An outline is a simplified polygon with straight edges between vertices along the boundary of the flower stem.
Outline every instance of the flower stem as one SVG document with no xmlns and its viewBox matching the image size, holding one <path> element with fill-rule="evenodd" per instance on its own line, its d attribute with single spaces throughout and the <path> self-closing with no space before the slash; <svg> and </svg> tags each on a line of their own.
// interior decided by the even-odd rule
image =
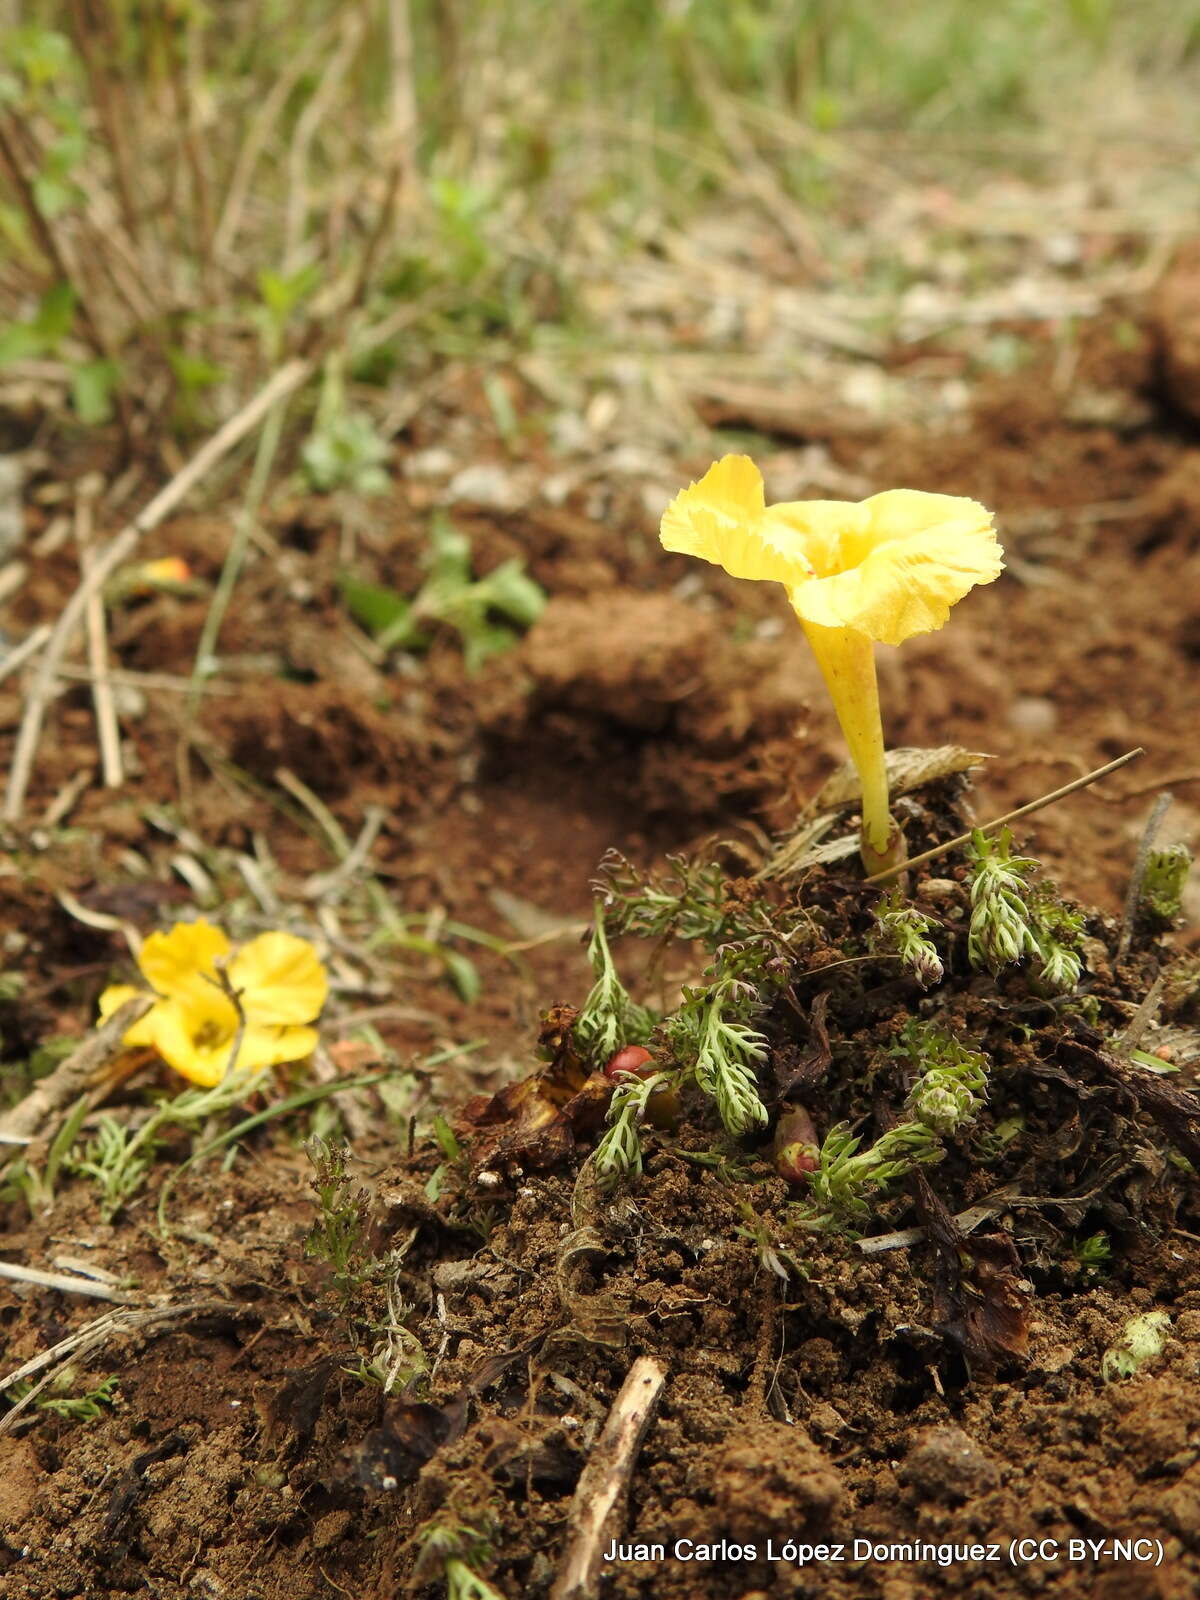
<svg viewBox="0 0 1200 1600">
<path fill-rule="evenodd" d="M 855 630 L 821 626 L 801 620 L 832 699 L 835 711 L 860 781 L 862 793 L 862 823 L 861 852 L 868 874 L 896 865 L 904 859 L 904 841 L 888 807 L 888 784 L 873 645 L 868 636 Z"/>
</svg>

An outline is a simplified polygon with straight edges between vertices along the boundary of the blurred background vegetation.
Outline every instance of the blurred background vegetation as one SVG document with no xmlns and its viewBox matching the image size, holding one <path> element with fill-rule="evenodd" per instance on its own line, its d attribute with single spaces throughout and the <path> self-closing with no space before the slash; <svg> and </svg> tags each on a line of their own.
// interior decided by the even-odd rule
<svg viewBox="0 0 1200 1600">
<path fill-rule="evenodd" d="M 76 425 L 119 423 L 127 444 L 150 438 L 157 450 L 219 424 L 286 359 L 300 355 L 323 380 L 314 402 L 326 445 L 318 468 L 328 480 L 377 466 L 378 446 L 344 420 L 346 384 L 383 384 L 406 365 L 447 355 L 603 337 L 603 299 L 579 291 L 703 211 L 750 204 L 778 232 L 797 282 L 836 283 L 842 239 L 909 182 L 958 182 L 990 171 L 1102 177 L 1113 143 L 1139 145 L 1164 174 L 1193 172 L 1200 66 L 1200 5 L 1194 0 L 993 0 L 930 0 L 883 10 L 872 0 L 518 0 L 212 0 L 0 0 L 0 380 L 55 388 Z"/>
</svg>

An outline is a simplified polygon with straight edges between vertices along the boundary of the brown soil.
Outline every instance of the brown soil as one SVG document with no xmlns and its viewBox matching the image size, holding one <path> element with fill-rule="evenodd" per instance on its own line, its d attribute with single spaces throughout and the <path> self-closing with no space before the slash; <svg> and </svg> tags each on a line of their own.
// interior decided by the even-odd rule
<svg viewBox="0 0 1200 1600">
<path fill-rule="evenodd" d="M 513 1161 L 492 1193 L 464 1168 L 432 1205 L 422 1189 L 440 1156 L 427 1139 L 399 1155 L 402 1125 L 357 1143 L 378 1250 L 399 1250 L 408 1327 L 433 1371 L 419 1397 L 387 1400 L 352 1374 L 372 1301 L 345 1308 L 304 1244 L 314 1213 L 308 1159 L 271 1126 L 245 1138 L 233 1168 L 190 1168 L 174 1193 L 168 1239 L 154 1230 L 157 1183 L 107 1225 L 89 1183 L 63 1180 L 49 1215 L 8 1207 L 5 1257 L 41 1266 L 82 1254 L 154 1296 L 204 1304 L 175 1323 L 117 1336 L 80 1366 L 72 1393 L 118 1375 L 116 1405 L 90 1424 L 41 1415 L 0 1440 L 0 1593 L 24 1600 L 143 1594 L 263 1600 L 387 1597 L 440 1574 L 417 1566 L 412 1534 L 445 1503 L 489 1536 L 480 1567 L 503 1594 L 547 1595 L 564 1548 L 575 1482 L 631 1361 L 649 1352 L 669 1368 L 663 1402 L 636 1460 L 622 1542 L 666 1545 L 665 1558 L 613 1562 L 602 1592 L 616 1596 L 1035 1594 L 1170 1597 L 1200 1592 L 1200 1207 L 1163 1150 L 1187 1141 L 1099 1066 L 1103 1036 L 1051 1013 L 1020 983 L 1001 991 L 959 968 L 960 1025 L 1005 1061 L 990 1120 L 1020 1111 L 1041 1141 L 1026 1167 L 974 1173 L 962 1153 L 930 1173 L 941 1204 L 961 1210 L 1001 1180 L 1029 1200 L 995 1216 L 955 1266 L 929 1243 L 868 1258 L 844 1235 L 804 1235 L 786 1282 L 765 1266 L 761 1237 L 784 1238 L 789 1192 L 752 1150 L 735 1174 L 682 1159 L 721 1144 L 713 1123 L 692 1107 L 677 1138 L 652 1138 L 645 1177 L 613 1204 L 571 1217 L 576 1158 Z M 150 929 L 190 898 L 169 864 L 184 845 L 146 810 L 167 805 L 204 845 L 227 901 L 246 894 L 229 863 L 264 835 L 287 884 L 332 865 L 321 831 L 276 781 L 283 766 L 324 800 L 353 838 L 373 805 L 387 813 L 371 860 L 396 903 L 512 939 L 512 897 L 543 926 L 583 921 L 597 859 L 613 845 L 645 867 L 714 835 L 752 853 L 842 759 L 836 727 L 780 594 L 662 554 L 635 482 L 597 512 L 583 496 L 508 513 L 455 509 L 482 571 L 517 553 L 552 599 L 523 644 L 470 678 L 448 633 L 418 666 L 388 671 L 360 648 L 336 594 L 347 526 L 334 502 L 300 502 L 278 513 L 240 585 L 220 639 L 221 678 L 181 759 L 184 696 L 152 683 L 124 723 L 137 768 L 120 794 L 85 787 L 58 826 L 16 832 L 0 891 L 10 964 L 28 984 L 0 1017 L 7 1060 L 18 1062 L 50 1034 L 79 1031 L 100 986 L 124 966 L 120 936 L 73 920 L 57 893 Z M 1196 661 L 1200 648 L 1200 461 L 1180 362 L 1148 323 L 1133 342 L 1093 330 L 1066 395 L 1054 388 L 1054 362 L 983 387 L 962 431 L 832 437 L 832 462 L 879 488 L 898 481 L 976 497 L 997 509 L 1010 570 L 963 605 L 946 631 L 912 642 L 880 667 L 889 742 L 991 751 L 970 801 L 981 817 L 1009 808 L 1141 743 L 1144 759 L 1028 822 L 1020 840 L 1092 914 L 1089 981 L 1113 1033 L 1145 994 L 1162 956 L 1142 940 L 1118 973 L 1107 966 L 1136 841 L 1155 793 L 1171 788 L 1170 836 L 1197 839 Z M 530 921 L 520 964 L 474 946 L 484 990 L 470 1006 L 414 956 L 400 992 L 341 998 L 333 1018 L 390 1001 L 377 1027 L 403 1062 L 471 1037 L 487 1048 L 437 1068 L 413 1109 L 452 1108 L 535 1067 L 539 1015 L 551 1002 L 580 1003 L 589 979 L 576 939 L 544 939 Z M 112 658 L 125 670 L 187 676 L 209 599 L 162 595 L 131 602 L 112 619 Z M 430 490 L 405 479 L 357 537 L 356 572 L 411 593 L 418 585 Z M 880 1052 L 920 992 L 882 979 L 865 993 L 828 978 L 806 987 L 800 1011 L 828 992 L 834 1042 Z M 4 1284 L 0 1297 L 6 1369 L 48 1347 L 98 1314 L 78 1298 Z M 29 805 L 35 818 L 96 758 L 90 701 L 81 685 L 57 702 Z M 1157 1307 L 1173 1316 L 1167 1351 L 1145 1375 L 1105 1385 L 1099 1358 L 1127 1317 Z M 39 558 L 2 620 L 15 636 L 57 614 L 77 575 L 67 547 Z M 230 537 L 225 519 L 183 517 L 151 537 L 146 555 L 181 554 L 212 581 Z M 855 1541 L 1001 1547 L 991 1559 L 853 1559 Z M 863 922 L 863 890 L 833 877 L 814 880 L 832 909 L 831 940 Z M 919 1183 L 888 1200 L 869 1231 L 886 1232 L 939 1214 Z M 1114 1241 L 1110 1268 L 1091 1275 L 1073 1264 L 1070 1243 L 1102 1228 Z M 1115 1560 L 1069 1540 L 1159 1540 L 1152 1562 Z M 811 1097 L 819 1127 L 872 1108 L 842 1103 L 832 1079 Z M 765 1560 L 766 1542 L 845 1547 L 845 1558 Z M 12 680 L 0 688 L 0 731 L 10 752 L 22 699 Z M 1058 1541 L 1030 1562 L 1009 1565 L 1010 1540 Z M 563 1258 L 570 1227 L 598 1230 L 587 1252 Z M 779 1023 L 776 1061 L 813 1042 Z M 690 1561 L 672 1554 L 677 1539 L 718 1548 Z M 763 462 L 768 479 L 797 463 L 783 450 Z M 437 442 L 414 423 L 406 452 Z"/>
</svg>

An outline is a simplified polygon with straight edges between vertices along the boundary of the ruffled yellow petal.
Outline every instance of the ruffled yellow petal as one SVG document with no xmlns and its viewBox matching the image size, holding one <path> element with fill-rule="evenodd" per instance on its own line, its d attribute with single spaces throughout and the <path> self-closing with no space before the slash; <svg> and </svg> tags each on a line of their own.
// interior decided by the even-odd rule
<svg viewBox="0 0 1200 1600">
<path fill-rule="evenodd" d="M 232 1004 L 219 990 L 211 989 L 211 995 L 177 997 L 161 1002 L 148 1016 L 153 1019 L 152 1037 L 149 1041 L 167 1064 L 193 1082 L 209 1087 L 223 1077 L 239 1019 Z"/>
<path fill-rule="evenodd" d="M 298 1027 L 274 1029 L 256 1029 L 247 1027 L 236 1058 L 239 1071 L 258 1072 L 275 1065 L 303 1059 L 316 1047 L 318 1036 L 314 1029 Z M 169 1065 L 200 1087 L 213 1087 L 222 1082 L 229 1070 L 234 1040 L 219 1045 L 195 1045 L 184 1051 L 174 1061 L 163 1054 Z"/>
<path fill-rule="evenodd" d="M 226 957 L 231 949 L 225 933 L 203 920 L 177 924 L 166 933 L 157 932 L 146 938 L 137 962 L 147 981 L 156 992 L 166 997 L 186 993 L 202 995 L 213 988 L 217 960 Z"/>
<path fill-rule="evenodd" d="M 229 964 L 228 973 L 231 983 L 239 993 L 248 1021 L 255 1026 L 309 1023 L 319 1014 L 327 998 L 328 980 L 313 945 L 305 939 L 283 932 L 269 932 L 259 936 L 243 947 Z"/>
<path fill-rule="evenodd" d="M 661 544 L 669 551 L 693 555 L 722 567 L 734 577 L 795 583 L 813 571 L 786 525 L 771 523 L 765 516 L 764 482 L 756 465 L 746 456 L 730 455 L 715 463 L 701 479 L 675 497 L 663 515 L 660 531 Z"/>
<path fill-rule="evenodd" d="M 127 1001 L 144 995 L 145 991 L 129 985 L 111 985 L 100 995 L 98 1005 L 101 1022 L 107 1021 Z M 121 1042 L 129 1047 L 154 1046 L 151 1019 L 156 1007 L 152 1007 L 147 1013 L 125 1031 Z"/>
<path fill-rule="evenodd" d="M 238 1018 L 234 1006 L 223 994 L 217 993 L 213 1004 L 202 1004 L 191 998 L 163 1001 L 154 1011 L 153 1037 L 148 1040 L 166 1063 L 190 1081 L 202 1087 L 213 1087 L 227 1075 L 238 1030 Z M 247 1025 L 242 1035 L 237 1058 L 237 1068 L 255 1072 L 283 1062 L 299 1060 L 310 1054 L 319 1040 L 315 1030 L 308 1027 Z"/>
<path fill-rule="evenodd" d="M 867 537 L 871 519 L 866 503 L 815 500 L 802 502 L 785 502 L 772 505 L 765 511 L 765 522 L 772 530 L 775 541 L 780 544 L 787 543 L 803 556 L 808 578 L 826 579 L 856 564 L 875 542 Z"/>
<path fill-rule="evenodd" d="M 945 624 L 952 606 L 976 585 L 993 581 L 1004 568 L 990 513 L 971 499 L 900 490 L 888 491 L 850 508 L 839 550 L 833 559 L 820 563 L 817 577 L 789 586 L 789 599 L 801 620 L 821 627 L 854 629 L 879 642 L 895 646 L 915 634 L 933 631 Z M 793 516 L 801 507 L 773 507 L 773 514 Z"/>
</svg>

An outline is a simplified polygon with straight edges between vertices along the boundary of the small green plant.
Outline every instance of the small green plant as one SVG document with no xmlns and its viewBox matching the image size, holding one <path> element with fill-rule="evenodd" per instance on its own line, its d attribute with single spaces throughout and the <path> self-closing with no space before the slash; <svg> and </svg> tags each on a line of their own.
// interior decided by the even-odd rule
<svg viewBox="0 0 1200 1600">
<path fill-rule="evenodd" d="M 1030 897 L 1033 930 L 1039 961 L 1039 983 L 1052 994 L 1069 994 L 1078 984 L 1082 970 L 1082 959 L 1075 946 L 1084 930 L 1084 920 L 1081 914 L 1064 904 L 1050 885 L 1042 883 L 1036 887 Z"/>
<path fill-rule="evenodd" d="M 72 1396 L 68 1392 L 78 1375 L 73 1367 L 67 1366 L 60 1370 L 44 1392 L 33 1401 L 36 1408 L 71 1422 L 84 1423 L 95 1421 L 114 1405 L 120 1380 L 117 1375 L 110 1376 L 84 1395 Z M 19 1401 L 34 1387 L 31 1379 L 15 1384 L 5 1391 L 5 1398 L 11 1402 Z"/>
<path fill-rule="evenodd" d="M 1033 886 L 1028 879 L 1039 865 L 1034 859 L 1012 855 L 1012 835 L 1006 827 L 992 838 L 975 829 L 971 843 L 971 917 L 968 936 L 968 955 L 973 966 L 987 968 L 995 977 L 1007 965 L 1031 956 L 1039 962 L 1035 975 L 1047 991 L 1068 994 L 1078 982 L 1083 964 L 1073 945 L 1083 930 L 1082 918 L 1063 904 L 1048 884 Z"/>
<path fill-rule="evenodd" d="M 1107 1233 L 1101 1231 L 1072 1243 L 1072 1252 L 1078 1264 L 1083 1271 L 1098 1272 L 1108 1267 L 1111 1260 L 1111 1245 Z"/>
<path fill-rule="evenodd" d="M 747 1202 L 739 1207 L 744 1222 L 735 1229 L 738 1235 L 751 1241 L 755 1246 L 760 1266 L 786 1284 L 792 1277 L 801 1280 L 807 1279 L 809 1275 L 805 1264 L 791 1248 L 776 1238 L 767 1222 L 756 1213 Z"/>
<path fill-rule="evenodd" d="M 713 982 L 701 988 L 684 988 L 682 1004 L 666 1024 L 666 1034 L 677 1059 L 693 1073 L 698 1087 L 715 1101 L 722 1123 L 731 1137 L 741 1137 L 767 1124 L 768 1114 L 759 1095 L 755 1070 L 767 1057 L 767 1040 L 752 1024 L 763 1005 L 757 989 L 735 962 L 722 971 L 720 962 Z"/>
<path fill-rule="evenodd" d="M 63 1161 L 65 1169 L 94 1180 L 100 1192 L 100 1208 L 103 1221 L 110 1222 L 143 1186 L 160 1142 L 157 1131 L 136 1133 L 106 1114 L 99 1121 L 96 1134 L 78 1154 L 68 1154 Z"/>
<path fill-rule="evenodd" d="M 1027 877 L 1038 865 L 1032 858 L 1014 857 L 1011 852 L 1012 838 L 1006 828 L 992 839 L 977 829 L 973 832 L 970 850 L 973 857 L 970 894 L 972 910 L 968 939 L 968 955 L 973 966 L 988 968 L 995 976 L 1005 966 L 1037 952 L 1026 900 L 1028 890 Z"/>
<path fill-rule="evenodd" d="M 414 1309 L 401 1295 L 394 1268 L 400 1263 L 396 1255 L 380 1264 L 380 1271 L 386 1280 L 386 1314 L 381 1325 L 375 1329 L 376 1342 L 369 1355 L 362 1358 L 356 1366 L 346 1369 L 363 1382 L 379 1387 L 385 1395 L 396 1393 L 412 1394 L 416 1388 L 427 1386 L 429 1363 L 420 1341 L 406 1324 Z"/>
<path fill-rule="evenodd" d="M 607 1116 L 607 1127 L 591 1158 L 598 1185 L 603 1190 L 610 1189 L 623 1178 L 636 1178 L 642 1172 L 642 1152 L 639 1133 L 651 1096 L 674 1081 L 676 1074 L 656 1073 L 644 1078 L 627 1075 L 622 1076 L 613 1091 Z"/>
<path fill-rule="evenodd" d="M 811 1179 L 811 1195 L 816 1206 L 838 1217 L 864 1221 L 870 1214 L 870 1196 L 884 1189 L 913 1170 L 916 1166 L 938 1162 L 944 1155 L 933 1130 L 920 1121 L 908 1121 L 891 1128 L 866 1150 L 861 1150 L 861 1139 L 847 1123 L 839 1123 L 828 1131 L 821 1147 L 819 1164 Z"/>
<path fill-rule="evenodd" d="M 475 1570 L 490 1557 L 490 1548 L 485 1534 L 459 1519 L 448 1507 L 417 1531 L 415 1539 L 420 1552 L 414 1576 L 428 1582 L 440 1568 L 447 1585 L 447 1600 L 505 1600 L 504 1596 Z"/>
<path fill-rule="evenodd" d="M 1151 850 L 1148 855 L 1142 880 L 1139 905 L 1140 911 L 1155 928 L 1164 929 L 1172 927 L 1181 914 L 1182 894 L 1192 862 L 1191 852 L 1186 845 L 1179 843 L 1164 848 Z"/>
<path fill-rule="evenodd" d="M 1020 1135 L 1026 1127 L 1025 1117 L 1015 1114 L 996 1123 L 991 1127 L 977 1132 L 974 1139 L 974 1147 L 981 1161 L 986 1165 L 995 1162 Z"/>
<path fill-rule="evenodd" d="M 189 1088 L 174 1097 L 160 1101 L 135 1131 L 107 1116 L 100 1121 L 96 1136 L 78 1156 L 68 1152 L 62 1158 L 63 1167 L 93 1178 L 100 1189 L 102 1210 L 109 1220 L 143 1188 L 155 1153 L 163 1143 L 167 1129 L 180 1128 L 194 1135 L 201 1134 L 211 1119 L 218 1118 L 241 1104 L 254 1087 L 262 1087 L 261 1070 L 239 1066 L 213 1087 Z M 292 1102 L 287 1101 L 251 1119 L 254 1124 L 285 1112 Z M 320 1085 L 304 1094 L 304 1100 L 324 1098 L 333 1086 Z"/>
<path fill-rule="evenodd" d="M 371 1198 L 366 1189 L 355 1182 L 348 1172 L 349 1149 L 314 1138 L 304 1147 L 314 1170 L 312 1186 L 317 1198 L 318 1212 L 305 1243 L 305 1253 L 325 1260 L 330 1265 L 334 1285 L 345 1310 L 349 1307 L 360 1284 L 374 1272 L 375 1262 L 367 1242 Z"/>
<path fill-rule="evenodd" d="M 593 930 L 588 945 L 588 956 L 595 980 L 574 1025 L 574 1039 L 588 1059 L 597 1065 L 603 1065 L 618 1049 L 627 1044 L 644 1043 L 654 1022 L 650 1012 L 633 1001 L 621 981 L 614 965 L 606 933 L 604 908 L 598 899 L 595 905 Z"/>
<path fill-rule="evenodd" d="M 1169 1314 L 1163 1311 L 1154 1311 L 1132 1317 L 1126 1322 L 1117 1338 L 1105 1351 L 1101 1361 L 1101 1375 L 1104 1382 L 1108 1383 L 1133 1376 L 1160 1355 L 1165 1346 L 1171 1321 Z"/>
<path fill-rule="evenodd" d="M 876 926 L 870 940 L 871 948 L 895 954 L 921 986 L 927 989 L 940 982 L 944 975 L 944 967 L 935 945 L 927 936 L 932 924 L 929 918 L 915 907 L 905 906 L 899 890 L 892 890 L 880 900 L 874 911 Z"/>
<path fill-rule="evenodd" d="M 429 534 L 428 577 L 412 601 L 392 590 L 343 574 L 339 581 L 342 596 L 352 616 L 372 633 L 378 647 L 420 652 L 431 642 L 422 625 L 437 622 L 452 628 L 459 634 L 467 672 L 474 673 L 492 655 L 510 648 L 539 617 L 546 603 L 546 593 L 529 577 L 520 558 L 511 557 L 482 578 L 473 577 L 470 541 L 442 514 L 432 518 Z"/>
<path fill-rule="evenodd" d="M 672 937 L 685 941 L 704 940 L 712 950 L 724 939 L 745 935 L 749 916 L 762 909 L 754 902 L 750 908 L 731 900 L 721 867 L 715 862 L 693 862 L 681 854 L 667 857 L 669 871 L 666 876 L 645 876 L 620 852 L 611 848 L 602 859 L 593 889 L 602 898 L 608 919 L 615 931 L 643 938 L 658 939 Z"/>
<path fill-rule="evenodd" d="M 464 1159 L 464 1150 L 446 1119 L 441 1113 L 436 1113 L 433 1120 L 433 1134 L 444 1158 L 425 1181 L 424 1192 L 431 1203 L 436 1203 L 442 1192 L 449 1176 L 456 1169 L 462 1170 Z"/>
<path fill-rule="evenodd" d="M 301 460 L 309 483 L 315 490 L 326 493 L 345 488 L 364 497 L 386 493 L 390 480 L 383 466 L 390 454 L 388 443 L 379 434 L 371 418 L 360 412 L 344 411 L 321 421 L 302 447 Z"/>
<path fill-rule="evenodd" d="M 907 1109 L 912 1117 L 940 1135 L 950 1135 L 973 1119 L 986 1095 L 989 1063 L 982 1053 L 969 1050 L 952 1037 L 929 1025 L 913 1020 L 908 1024 L 901 1035 L 898 1053 L 907 1055 L 919 1073 L 908 1096 Z"/>
</svg>

